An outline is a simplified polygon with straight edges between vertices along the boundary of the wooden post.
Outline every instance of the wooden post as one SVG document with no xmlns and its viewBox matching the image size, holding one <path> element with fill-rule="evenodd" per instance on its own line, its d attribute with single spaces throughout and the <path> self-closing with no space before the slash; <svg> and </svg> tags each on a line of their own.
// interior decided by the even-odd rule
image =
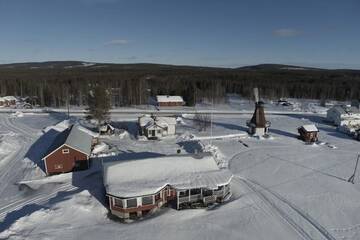
<svg viewBox="0 0 360 240">
<path fill-rule="evenodd" d="M 177 210 L 179 210 L 179 193 L 177 190 L 176 193 L 177 199 L 176 197 L 177 205 Z"/>
</svg>

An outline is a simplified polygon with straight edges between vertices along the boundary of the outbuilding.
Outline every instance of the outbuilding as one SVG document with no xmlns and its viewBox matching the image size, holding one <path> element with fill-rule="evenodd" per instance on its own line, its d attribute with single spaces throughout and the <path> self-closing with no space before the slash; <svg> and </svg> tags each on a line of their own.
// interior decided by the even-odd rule
<svg viewBox="0 0 360 240">
<path fill-rule="evenodd" d="M 360 112 L 358 108 L 353 106 L 340 105 L 336 105 L 331 108 L 327 111 L 327 119 L 334 124 L 339 127 L 345 125 L 351 126 L 360 124 Z"/>
<path fill-rule="evenodd" d="M 100 127 L 99 131 L 101 135 L 113 135 L 115 132 L 115 127 L 114 127 L 109 123 L 105 123 L 104 125 L 100 126 Z"/>
<path fill-rule="evenodd" d="M 136 160 L 108 162 L 103 162 L 103 180 L 109 204 L 110 212 L 114 215 L 122 219 L 135 219 L 152 212 L 166 204 L 177 209 L 206 206 L 216 202 L 220 203 L 227 199 L 231 196 L 230 183 L 232 176 L 231 172 L 226 169 L 219 169 L 212 155 L 207 153 L 196 155 L 177 155 L 165 156 Z"/>
<path fill-rule="evenodd" d="M 138 122 L 139 126 L 140 134 L 145 136 L 149 139 L 159 139 L 163 137 L 168 136 L 175 135 L 176 131 L 176 118 L 174 117 L 168 117 L 144 115 L 144 116 L 139 117 Z"/>
<path fill-rule="evenodd" d="M 156 95 L 157 104 L 159 107 L 170 106 L 182 106 L 186 104 L 181 96 L 176 96 L 162 95 L 158 95 L 157 97 Z"/>
<path fill-rule="evenodd" d="M 76 126 L 73 126 L 58 134 L 51 146 L 49 148 L 46 155 L 42 159 L 44 162 L 46 174 L 49 175 L 69 172 L 73 171 L 86 169 L 89 168 L 89 158 L 91 153 L 92 147 L 92 136 L 85 132 L 81 130 Z"/>
<path fill-rule="evenodd" d="M 16 97 L 12 96 L 3 96 L 5 97 L 1 97 L 0 100 L 0 106 L 4 106 L 8 107 L 11 106 L 15 106 L 17 101 L 18 101 Z"/>
<path fill-rule="evenodd" d="M 301 139 L 306 142 L 314 142 L 318 141 L 318 133 L 319 131 L 317 127 L 313 124 L 307 124 L 309 125 L 304 125 L 298 128 L 298 131 L 300 135 L 300 139 Z"/>
</svg>

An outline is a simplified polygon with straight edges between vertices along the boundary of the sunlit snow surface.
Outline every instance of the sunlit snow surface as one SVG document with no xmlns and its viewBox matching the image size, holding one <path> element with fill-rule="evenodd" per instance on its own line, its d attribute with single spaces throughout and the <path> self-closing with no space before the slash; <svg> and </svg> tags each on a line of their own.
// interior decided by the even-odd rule
<svg viewBox="0 0 360 240">
<path fill-rule="evenodd" d="M 66 116 L 58 115 L 24 115 L 20 118 L 4 114 L 0 114 L 0 181 L 0 239 L 268 239 L 316 239 L 360 239 L 360 180 L 356 177 L 354 185 L 345 181 L 352 175 L 357 155 L 360 151 L 360 143 L 337 131 L 334 127 L 324 122 L 324 115 L 311 113 L 287 115 L 268 115 L 267 119 L 272 122 L 270 139 L 259 139 L 243 136 L 250 115 L 215 115 L 213 125 L 213 135 L 221 136 L 238 133 L 239 138 L 205 138 L 210 135 L 210 128 L 205 132 L 199 132 L 194 128 L 191 118 L 183 117 L 177 129 L 177 137 L 157 141 L 137 140 L 134 135 L 134 122 L 138 116 L 116 117 L 111 120 L 118 122 L 126 122 L 129 126 L 129 134 L 124 137 L 113 136 L 104 138 L 104 142 L 109 146 L 103 150 L 103 157 L 124 159 L 152 154 L 174 154 L 179 148 L 183 153 L 207 150 L 218 156 L 236 177 L 232 183 L 233 195 L 229 202 L 211 209 L 199 209 L 178 211 L 170 208 L 164 208 L 152 216 L 134 223 L 124 224 L 109 218 L 104 197 L 100 164 L 95 159 L 90 170 L 45 178 L 40 168 L 42 164 L 38 160 L 49 142 L 56 134 L 57 127 L 53 128 L 48 127 L 64 120 Z M 297 127 L 314 122 L 320 131 L 319 139 L 323 144 L 307 145 L 297 139 Z M 186 136 L 191 134 L 202 138 L 190 141 Z M 252 103 L 246 108 L 251 111 Z"/>
</svg>

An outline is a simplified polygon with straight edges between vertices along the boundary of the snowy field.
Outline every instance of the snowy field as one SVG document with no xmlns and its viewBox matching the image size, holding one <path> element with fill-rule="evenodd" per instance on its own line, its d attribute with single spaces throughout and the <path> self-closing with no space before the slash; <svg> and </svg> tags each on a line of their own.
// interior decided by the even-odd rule
<svg viewBox="0 0 360 240">
<path fill-rule="evenodd" d="M 247 121 L 252 115 L 214 115 L 212 135 L 217 137 L 210 138 L 211 133 L 210 128 L 200 133 L 194 126 L 191 115 L 183 115 L 179 120 L 176 137 L 172 137 L 159 141 L 138 140 L 135 135 L 137 115 L 113 116 L 112 121 L 128 128 L 128 133 L 118 136 L 105 137 L 101 140 L 109 146 L 93 160 L 90 170 L 48 177 L 44 177 L 40 159 L 57 133 L 54 129 L 45 128 L 61 121 L 65 118 L 64 114 L 25 115 L 18 117 L 0 113 L 0 239 L 182 239 L 324 239 L 360 239 L 360 181 L 356 177 L 354 185 L 346 181 L 352 175 L 357 156 L 360 152 L 360 143 L 341 133 L 324 121 L 323 109 L 311 104 L 306 104 L 307 113 L 301 114 L 294 108 L 285 109 L 298 114 L 266 115 L 272 124 L 270 130 L 271 138 L 267 139 L 250 138 L 245 134 Z M 233 195 L 229 202 L 210 209 L 176 210 L 169 208 L 163 208 L 154 215 L 130 224 L 121 223 L 108 215 L 102 182 L 100 160 L 104 158 L 125 159 L 164 154 L 175 154 L 179 149 L 184 153 L 192 153 L 200 151 L 210 151 L 215 155 L 220 167 L 228 167 L 234 176 L 231 184 Z M 297 129 L 300 125 L 313 122 L 319 127 L 321 144 L 307 145 L 297 139 Z M 230 108 L 243 104 L 241 108 L 251 110 L 253 105 L 233 99 Z M 280 107 L 274 105 L 270 110 L 275 110 Z"/>
</svg>

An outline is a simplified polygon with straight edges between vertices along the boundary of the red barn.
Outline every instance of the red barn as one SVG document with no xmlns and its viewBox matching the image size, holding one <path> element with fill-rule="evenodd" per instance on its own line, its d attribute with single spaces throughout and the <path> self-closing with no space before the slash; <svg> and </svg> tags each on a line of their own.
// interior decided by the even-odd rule
<svg viewBox="0 0 360 240">
<path fill-rule="evenodd" d="M 91 153 L 92 141 L 92 136 L 82 131 L 77 127 L 74 126 L 62 132 L 58 135 L 53 143 L 48 150 L 46 155 L 43 159 L 47 176 L 48 175 L 69 172 L 79 170 L 87 169 L 89 166 L 89 158 Z"/>
<path fill-rule="evenodd" d="M 159 107 L 167 107 L 182 106 L 186 104 L 181 96 L 175 96 L 163 95 L 160 95 L 156 96 L 157 103 Z"/>
</svg>

